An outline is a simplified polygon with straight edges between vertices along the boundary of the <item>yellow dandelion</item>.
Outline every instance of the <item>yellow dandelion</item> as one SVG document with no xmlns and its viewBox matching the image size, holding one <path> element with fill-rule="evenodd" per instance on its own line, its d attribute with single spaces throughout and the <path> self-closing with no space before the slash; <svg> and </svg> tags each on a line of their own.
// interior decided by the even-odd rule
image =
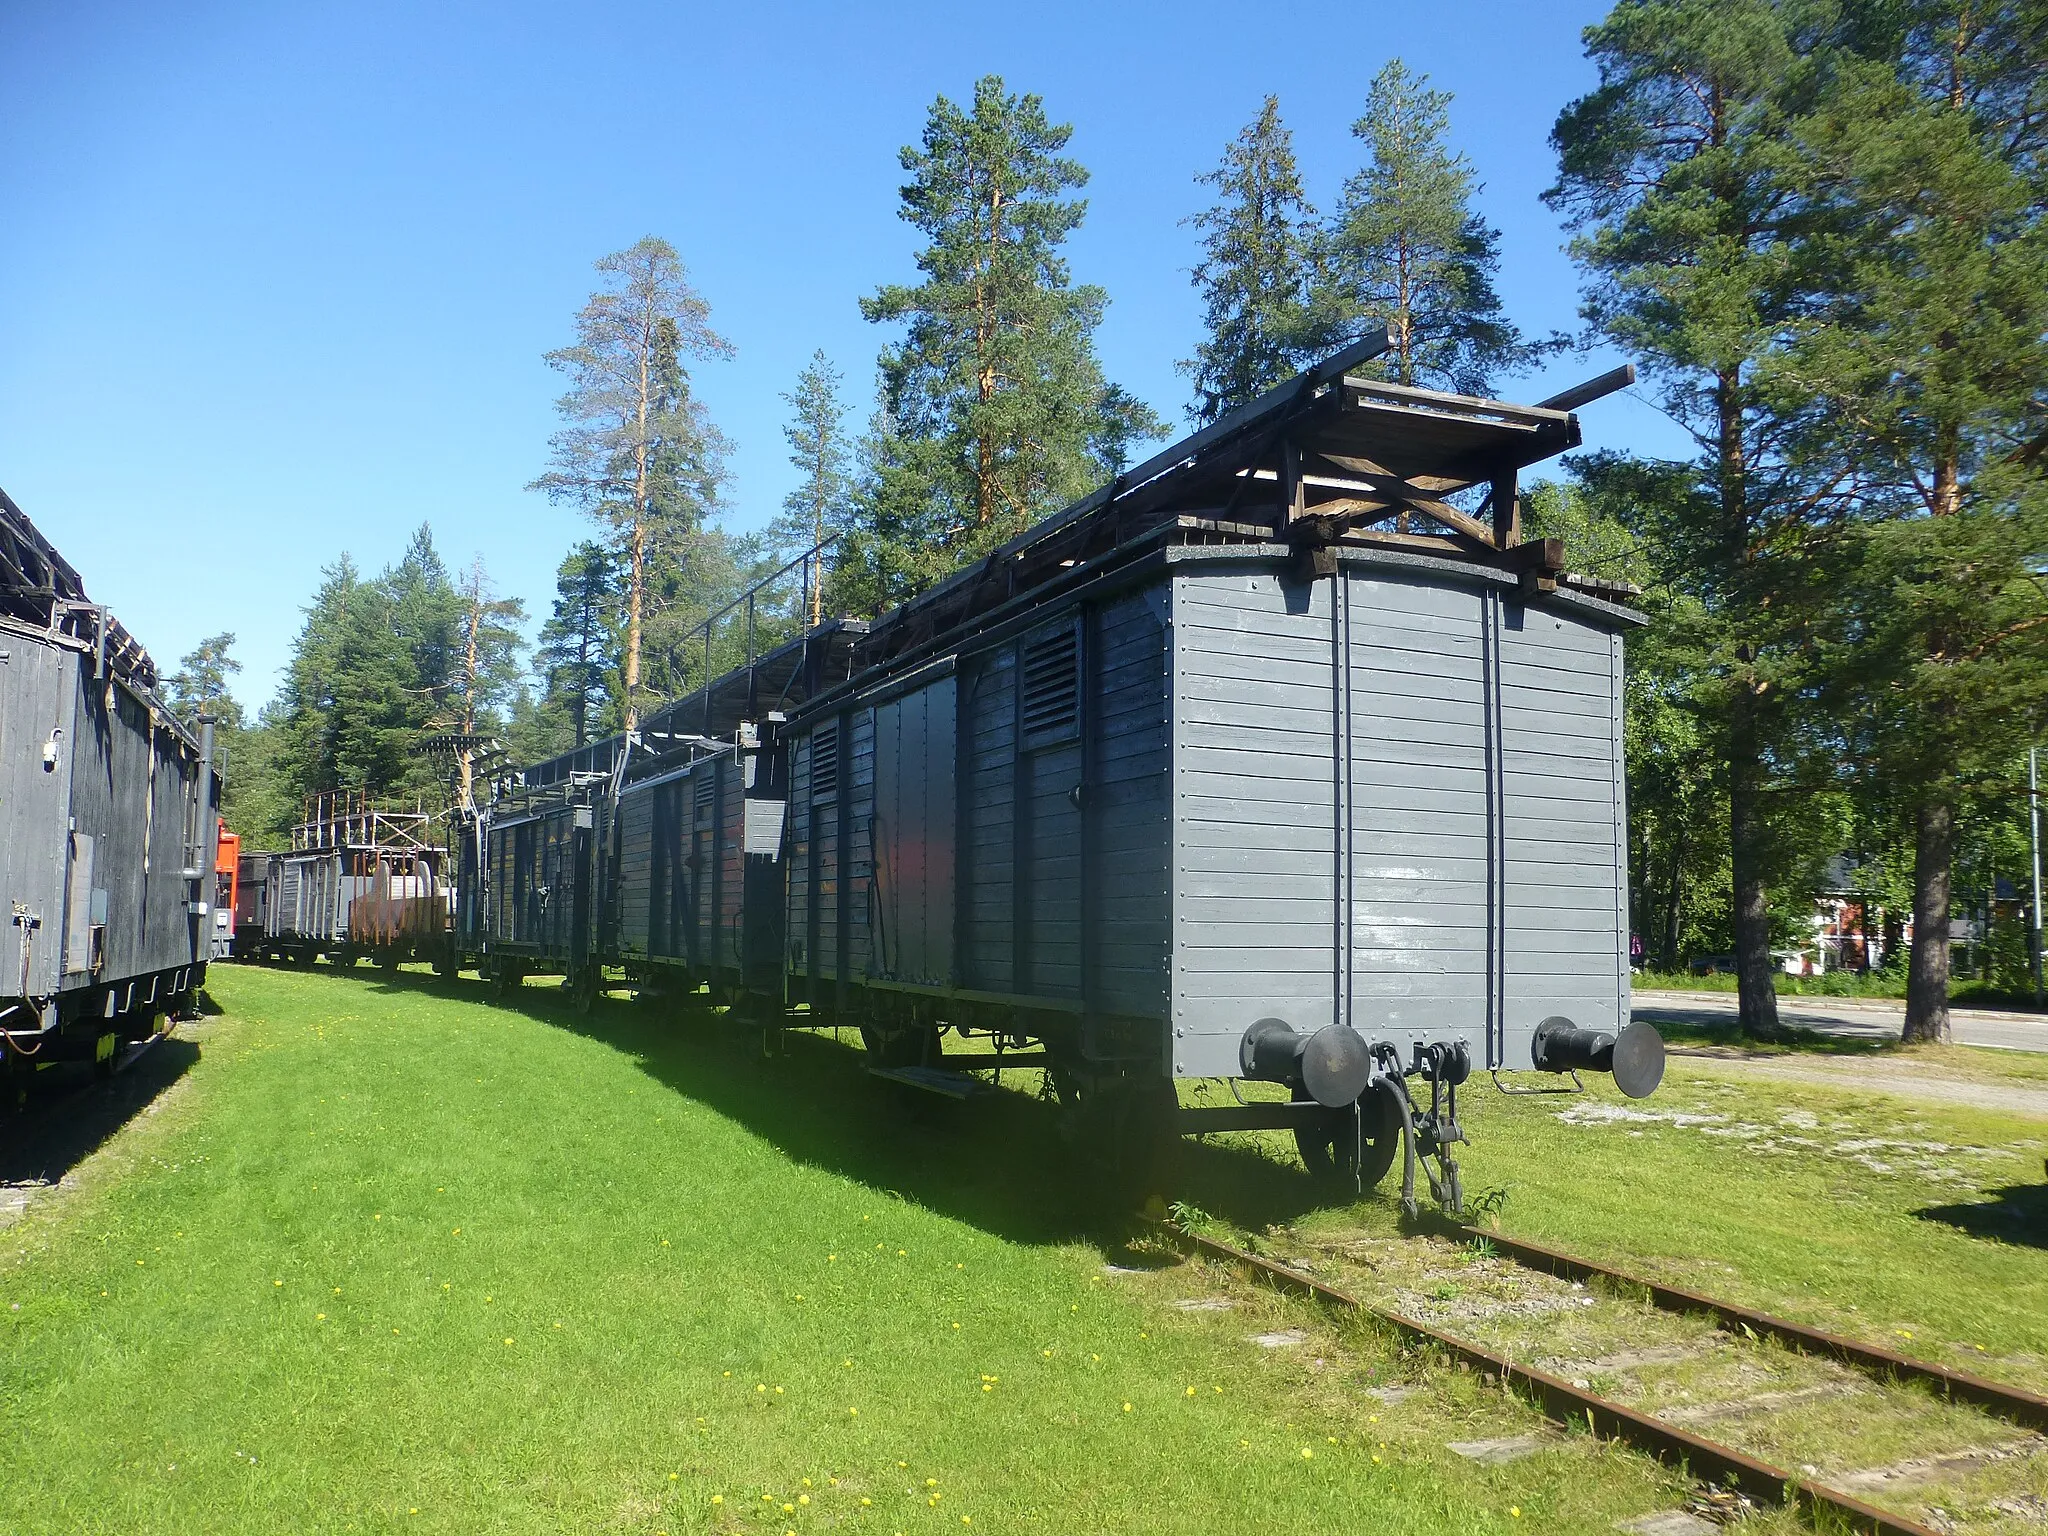
<svg viewBox="0 0 2048 1536">
<path fill-rule="evenodd" d="M 381 1213 L 377 1213 L 373 1216 L 373 1220 L 381 1221 L 382 1218 Z"/>
<path fill-rule="evenodd" d="M 775 1395 L 783 1395 L 784 1389 L 778 1385 L 773 1390 Z"/>
<path fill-rule="evenodd" d="M 1301 1458 L 1304 1460 L 1309 1460 L 1313 1458 L 1313 1449 L 1304 1445 L 1301 1450 Z"/>
<path fill-rule="evenodd" d="M 316 1320 L 325 1320 L 326 1314 L 324 1312 L 316 1314 Z"/>
<path fill-rule="evenodd" d="M 956 1321 L 951 1324 L 953 1329 L 957 1330 L 962 1326 Z"/>
<path fill-rule="evenodd" d="M 939 1495 L 935 1494 L 928 1498 L 928 1507 L 935 1507 L 940 1501 Z"/>
<path fill-rule="evenodd" d="M 960 1263 L 956 1263 L 955 1266 L 956 1270 L 964 1270 L 964 1264 Z"/>
<path fill-rule="evenodd" d="M 1510 1517 L 1519 1519 L 1522 1516 L 1518 1506 L 1511 1505 L 1509 1511 Z"/>
<path fill-rule="evenodd" d="M 843 1366 L 846 1368 L 851 1368 L 853 1363 L 850 1358 L 843 1360 Z"/>
<path fill-rule="evenodd" d="M 761 1393 L 765 1393 L 767 1389 L 765 1384 L 757 1384 L 756 1389 L 757 1394 Z"/>
<path fill-rule="evenodd" d="M 807 1506 L 810 1502 L 810 1496 L 807 1494 L 802 1494 L 798 1496 L 797 1504 Z"/>
<path fill-rule="evenodd" d="M 276 1279 L 273 1281 L 274 1287 L 281 1287 L 284 1282 L 280 1279 Z"/>
<path fill-rule="evenodd" d="M 828 1257 L 828 1263 L 836 1263 L 836 1254 L 830 1254 Z"/>
<path fill-rule="evenodd" d="M 1191 1385 L 1185 1389 L 1185 1395 L 1191 1398 L 1195 1396 L 1197 1389 Z"/>
<path fill-rule="evenodd" d="M 896 1251 L 898 1256 L 907 1256 L 907 1252 L 903 1248 Z"/>
<path fill-rule="evenodd" d="M 506 1337 L 503 1342 L 506 1346 L 510 1346 L 514 1344 L 514 1339 L 510 1337 Z"/>
<path fill-rule="evenodd" d="M 801 1293 L 797 1293 L 794 1298 L 797 1302 L 801 1302 L 805 1299 Z"/>
<path fill-rule="evenodd" d="M 929 1488 L 935 1488 L 938 1486 L 937 1479 L 928 1477 L 925 1481 L 925 1485 Z"/>
<path fill-rule="evenodd" d="M 848 1412 L 850 1417 L 854 1416 L 858 1416 L 858 1411 L 857 1407 L 849 1407 Z"/>
<path fill-rule="evenodd" d="M 1091 1354 L 1091 1361 L 1100 1363 L 1101 1357 L 1099 1354 Z"/>
<path fill-rule="evenodd" d="M 782 1511 L 786 1514 L 794 1512 L 795 1506 L 789 1502 L 782 1505 Z"/>
<path fill-rule="evenodd" d="M 985 1393 L 992 1391 L 992 1387 L 987 1384 L 983 1384 L 982 1389 Z"/>
<path fill-rule="evenodd" d="M 724 1502 L 724 1496 L 721 1494 L 713 1494 L 710 1500 L 711 1504 L 715 1506 L 722 1506 Z"/>
<path fill-rule="evenodd" d="M 1382 1463 L 1382 1457 L 1376 1453 L 1372 1455 L 1371 1459 L 1373 1463 L 1378 1464 Z"/>
<path fill-rule="evenodd" d="M 1127 1401 L 1122 1404 L 1122 1411 L 1126 1413 L 1132 1412 L 1132 1404 Z"/>
<path fill-rule="evenodd" d="M 451 1230 L 451 1235 L 460 1235 L 462 1230 L 460 1227 L 456 1227 Z"/>
<path fill-rule="evenodd" d="M 870 1507 L 872 1503 L 871 1499 L 867 1497 L 862 1497 L 860 1503 L 862 1507 Z"/>
</svg>

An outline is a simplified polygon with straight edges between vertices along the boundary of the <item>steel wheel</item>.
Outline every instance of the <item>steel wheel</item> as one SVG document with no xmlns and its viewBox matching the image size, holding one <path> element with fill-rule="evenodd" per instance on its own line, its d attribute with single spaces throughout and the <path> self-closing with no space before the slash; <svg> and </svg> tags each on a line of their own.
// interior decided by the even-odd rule
<svg viewBox="0 0 2048 1536">
<path fill-rule="evenodd" d="M 1344 1192 L 1371 1190 L 1387 1174 L 1400 1148 L 1400 1125 L 1385 1091 L 1370 1087 L 1358 1102 L 1364 1119 L 1362 1138 L 1354 1136 L 1350 1113 L 1338 1110 L 1310 1125 L 1297 1126 L 1295 1133 L 1298 1150 L 1311 1177 L 1319 1183 Z M 1310 1102 L 1306 1088 L 1294 1089 L 1294 1102 Z"/>
</svg>

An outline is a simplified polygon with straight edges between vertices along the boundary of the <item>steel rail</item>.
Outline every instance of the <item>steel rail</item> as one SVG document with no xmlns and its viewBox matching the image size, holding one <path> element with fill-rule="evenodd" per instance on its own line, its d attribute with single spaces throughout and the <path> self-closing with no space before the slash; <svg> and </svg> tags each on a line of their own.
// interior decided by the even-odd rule
<svg viewBox="0 0 2048 1536">
<path fill-rule="evenodd" d="M 1470 1365 L 1497 1374 L 1504 1384 L 1513 1385 L 1558 1423 L 1584 1426 L 1595 1435 L 1626 1443 L 1707 1482 L 1735 1488 L 1760 1503 L 1794 1506 L 1808 1522 L 1880 1536 L 1936 1536 L 1932 1529 L 1825 1486 L 1797 1479 L 1785 1470 L 1575 1386 L 1565 1380 L 1498 1355 L 1394 1311 L 1369 1304 L 1302 1271 L 1187 1230 L 1169 1221 L 1151 1223 L 1177 1247 L 1248 1268 L 1281 1288 L 1340 1309 L 1377 1317 L 1410 1337 L 1435 1346 Z"/>
<path fill-rule="evenodd" d="M 1769 1337 L 1797 1351 L 1828 1357 L 1876 1376 L 1910 1379 L 1932 1386 L 1951 1399 L 1967 1402 L 2024 1427 L 2048 1433 L 2048 1399 L 2027 1391 L 1697 1293 L 1558 1251 L 1537 1243 L 1471 1227 L 1455 1226 L 1450 1230 L 1463 1239 L 1483 1242 L 1521 1266 L 1568 1280 L 1600 1279 L 1638 1289 L 1661 1311 L 1707 1315 L 1724 1331 Z"/>
</svg>

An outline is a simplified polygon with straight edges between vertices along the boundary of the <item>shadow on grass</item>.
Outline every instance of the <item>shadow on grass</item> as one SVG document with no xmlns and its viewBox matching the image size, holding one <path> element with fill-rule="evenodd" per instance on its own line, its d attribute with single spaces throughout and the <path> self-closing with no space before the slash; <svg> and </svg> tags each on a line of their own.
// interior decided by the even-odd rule
<svg viewBox="0 0 2048 1536">
<path fill-rule="evenodd" d="M 1854 1058 L 1879 1057 L 1904 1050 L 1903 1042 L 1892 1036 L 1875 1034 L 1849 1035 L 1822 1032 L 1798 1026 L 1783 1026 L 1776 1037 L 1764 1041 L 1746 1035 L 1734 1019 L 1705 1010 L 1690 1010 L 1683 1004 L 1636 1004 L 1633 1015 L 1654 1025 L 1670 1046 L 1734 1050 L 1753 1056 L 1812 1054 Z"/>
<path fill-rule="evenodd" d="M 2048 1184 L 2009 1186 L 1992 1192 L 1991 1200 L 1924 1208 L 1914 1213 L 1919 1219 L 1947 1224 L 1973 1236 L 2020 1246 L 2048 1249 Z"/>
<path fill-rule="evenodd" d="M 107 1081 L 95 1079 L 89 1062 L 65 1062 L 31 1078 L 28 1102 L 17 1111 L 0 1113 L 0 1184 L 55 1183 L 142 1112 L 191 1068 L 201 1055 L 198 1042 L 172 1035 L 159 1037 Z"/>
<path fill-rule="evenodd" d="M 1092 1242 L 1109 1255 L 1124 1253 L 1133 1233 L 1132 1213 L 1111 1203 L 1102 1180 L 1063 1144 L 1054 1106 L 1022 1092 L 1004 1091 L 962 1103 L 868 1075 L 866 1054 L 852 1035 L 790 1030 L 768 1037 L 774 1054 L 763 1054 L 761 1032 L 691 1001 L 642 1004 L 606 997 L 581 1015 L 554 989 L 528 987 L 493 1002 L 631 1054 L 649 1077 L 734 1121 L 793 1159 L 895 1194 L 1008 1240 L 1025 1243 Z M 1318 1203 L 1307 1173 L 1242 1146 L 1181 1141 L 1168 1194 L 1251 1229 L 1300 1216 Z M 486 993 L 474 982 L 380 973 L 368 978 L 394 994 L 419 990 L 484 1001 Z"/>
</svg>

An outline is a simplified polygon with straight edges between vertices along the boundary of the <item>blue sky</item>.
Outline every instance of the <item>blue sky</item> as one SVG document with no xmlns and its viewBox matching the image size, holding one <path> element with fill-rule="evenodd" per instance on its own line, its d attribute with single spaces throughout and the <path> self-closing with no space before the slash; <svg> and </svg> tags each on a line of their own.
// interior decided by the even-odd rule
<svg viewBox="0 0 2048 1536">
<path fill-rule="evenodd" d="M 482 553 L 499 588 L 544 614 L 558 558 L 585 525 L 522 487 L 543 468 L 559 383 L 540 355 L 565 341 L 598 256 L 656 232 L 676 243 L 738 357 L 699 369 L 700 395 L 734 443 L 730 524 L 758 527 L 790 486 L 779 397 L 817 346 L 841 365 L 863 414 L 882 333 L 859 319 L 857 297 L 913 275 L 914 232 L 897 218 L 898 147 L 915 139 L 936 94 L 962 99 L 985 71 L 1042 95 L 1091 173 L 1089 219 L 1069 247 L 1075 275 L 1112 295 L 1099 346 L 1108 374 L 1179 423 L 1188 392 L 1174 369 L 1199 334 L 1192 232 L 1178 223 L 1206 200 L 1192 179 L 1276 90 L 1314 198 L 1327 207 L 1360 148 L 1348 132 L 1372 74 L 1396 54 L 1455 94 L 1453 132 L 1485 184 L 1480 207 L 1503 232 L 1502 290 L 1511 314 L 1531 333 L 1574 327 L 1578 282 L 1540 193 L 1553 177 L 1547 134 L 1558 108 L 1593 82 L 1578 37 L 1601 4 L 1100 5 L 928 6 L 433 4 L 107 4 L 84 0 L 6 0 L 0 17 L 0 482 L 167 668 L 206 633 L 236 631 L 246 701 L 268 698 L 321 568 L 345 551 L 375 570 L 426 520 L 451 566 Z M 1615 398 L 1584 413 L 1588 444 L 1676 452 L 1672 430 L 1643 402 Z M 1602 352 L 1564 358 L 1505 392 L 1531 400 L 1619 360 Z"/>
</svg>

